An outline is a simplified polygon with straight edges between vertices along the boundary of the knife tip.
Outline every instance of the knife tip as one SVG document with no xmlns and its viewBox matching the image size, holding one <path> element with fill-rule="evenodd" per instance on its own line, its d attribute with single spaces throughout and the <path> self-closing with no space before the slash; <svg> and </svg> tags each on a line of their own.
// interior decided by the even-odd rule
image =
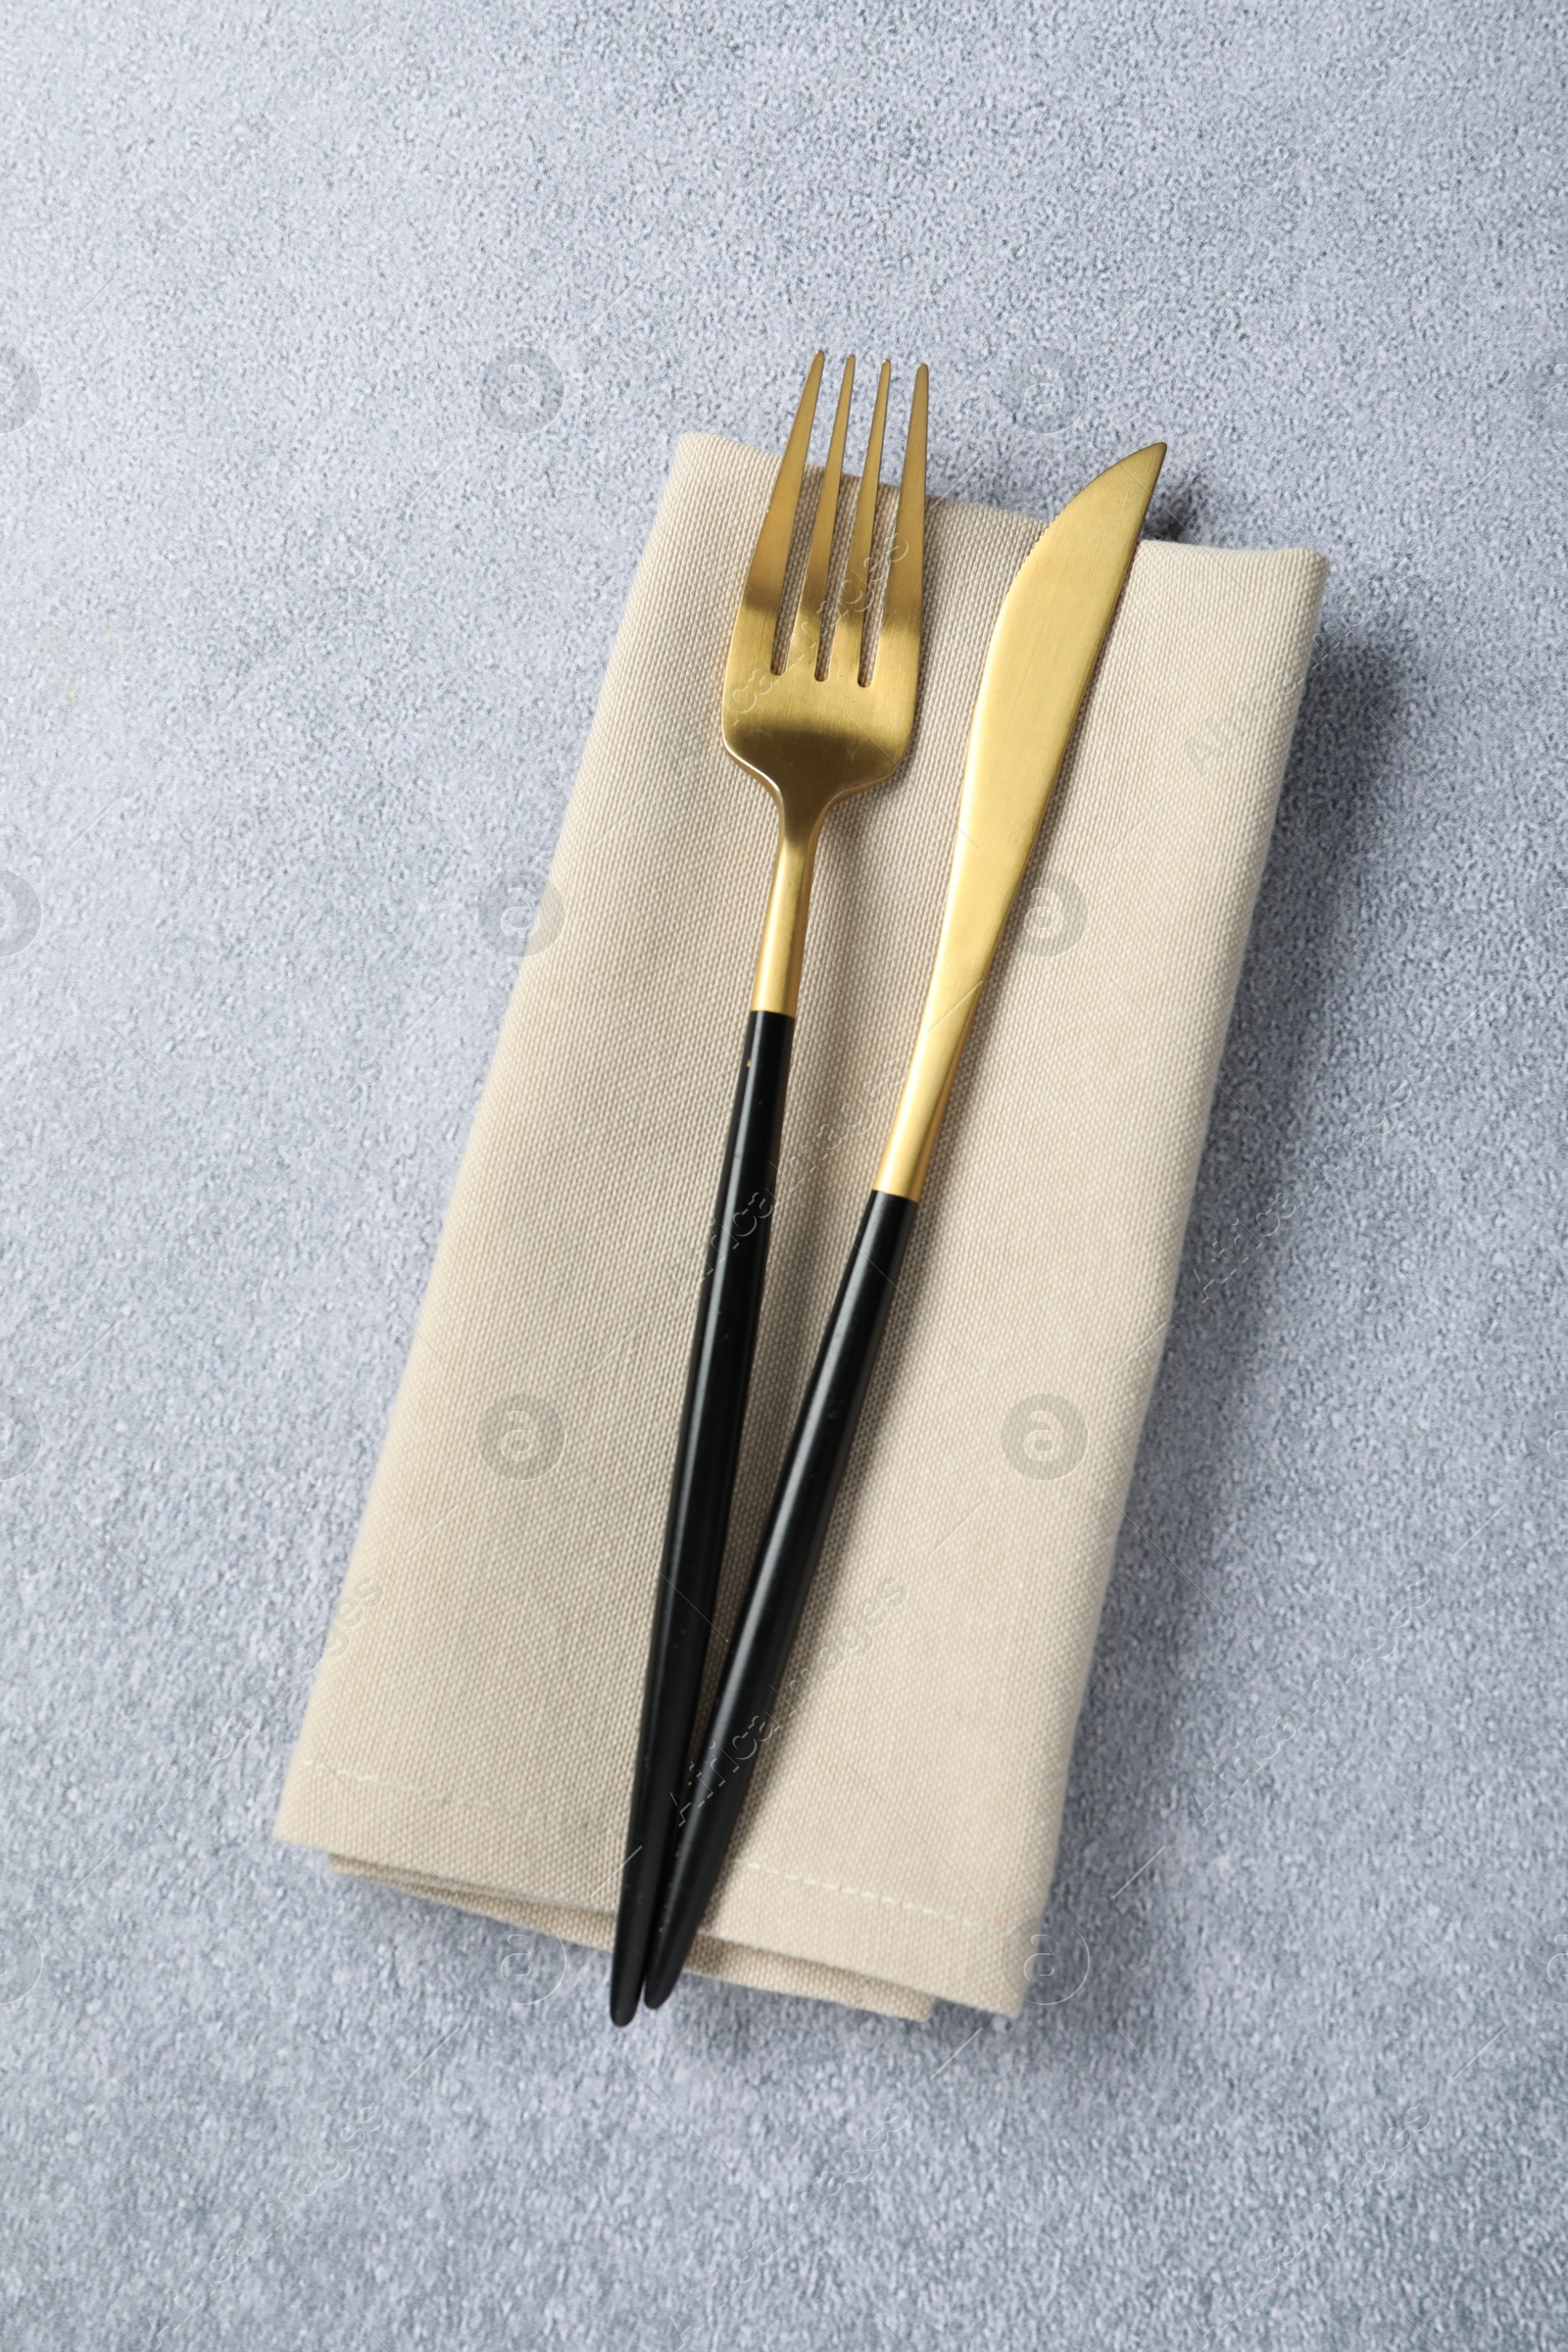
<svg viewBox="0 0 1568 2352">
<path fill-rule="evenodd" d="M 1162 440 L 1153 442 L 1130 454 L 1109 470 L 1136 487 L 1146 504 L 1152 496 L 1167 452 L 1167 444 Z"/>
</svg>

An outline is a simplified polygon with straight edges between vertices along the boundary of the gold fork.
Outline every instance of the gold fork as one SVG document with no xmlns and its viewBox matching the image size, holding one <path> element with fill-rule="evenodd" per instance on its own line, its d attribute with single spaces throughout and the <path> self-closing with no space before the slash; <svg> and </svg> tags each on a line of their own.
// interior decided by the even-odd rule
<svg viewBox="0 0 1568 2352">
<path fill-rule="evenodd" d="M 836 629 L 824 611 L 855 369 L 853 357 L 846 363 L 800 600 L 783 671 L 774 670 L 774 653 L 787 563 L 823 366 L 820 352 L 811 366 L 742 596 L 725 669 L 723 737 L 729 754 L 769 787 L 780 808 L 779 839 L 753 997 L 753 1010 L 794 1015 L 798 1000 L 812 866 L 823 818 L 836 801 L 885 778 L 904 757 L 912 727 L 920 638 L 928 370 L 917 369 L 883 615 L 871 679 L 859 683 L 871 545 L 891 369 L 885 362 L 879 379 Z M 830 660 L 822 675 L 823 637 L 831 632 Z"/>
<path fill-rule="evenodd" d="M 818 351 L 807 380 L 756 546 L 730 641 L 723 690 L 723 740 L 728 754 L 768 787 L 779 808 L 778 841 L 725 1159 L 703 1278 L 654 1611 L 612 1973 L 611 2009 L 616 2025 L 628 2024 L 639 2003 L 662 1873 L 680 1817 L 688 1755 L 730 1509 L 761 1298 L 814 858 L 824 818 L 835 802 L 886 778 L 903 759 L 912 730 L 920 645 L 928 383 L 925 366 L 916 370 L 892 547 L 871 673 L 861 680 L 874 525 L 891 368 L 881 369 L 836 618 L 828 610 L 829 574 L 856 365 L 847 360 L 786 660 L 775 666 L 788 562 L 825 360 Z"/>
</svg>

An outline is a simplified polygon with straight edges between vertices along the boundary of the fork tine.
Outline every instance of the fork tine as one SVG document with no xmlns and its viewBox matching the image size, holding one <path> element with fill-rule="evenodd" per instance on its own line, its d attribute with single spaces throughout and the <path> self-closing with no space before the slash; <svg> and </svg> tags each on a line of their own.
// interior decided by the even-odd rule
<svg viewBox="0 0 1568 2352">
<path fill-rule="evenodd" d="M 787 564 L 825 359 L 819 349 L 811 363 L 753 555 L 732 638 L 729 666 L 742 672 L 770 668 Z"/>
<path fill-rule="evenodd" d="M 799 607 L 790 641 L 789 660 L 792 665 L 798 662 L 816 668 L 828 580 L 829 562 L 836 520 L 856 362 L 853 356 L 847 359 L 816 511 Z"/>
<path fill-rule="evenodd" d="M 842 598 L 832 647 L 830 673 L 835 681 L 858 680 L 868 583 L 869 564 L 877 500 L 891 371 L 890 362 L 884 361 L 880 374 L 854 521 Z"/>
<path fill-rule="evenodd" d="M 875 664 L 878 683 L 906 698 L 912 712 L 918 663 L 922 601 L 924 522 L 927 441 L 928 369 L 922 363 L 916 372 L 895 527 L 895 537 L 886 589 Z"/>
</svg>

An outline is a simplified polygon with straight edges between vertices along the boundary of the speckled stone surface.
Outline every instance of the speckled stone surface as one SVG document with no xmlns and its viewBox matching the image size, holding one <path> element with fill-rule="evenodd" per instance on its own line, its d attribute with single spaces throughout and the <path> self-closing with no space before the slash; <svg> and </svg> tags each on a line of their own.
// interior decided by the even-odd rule
<svg viewBox="0 0 1568 2352">
<path fill-rule="evenodd" d="M 767 2346 L 1534 2347 L 1568 2329 L 1568 1836 L 1563 1811 L 1568 1346 L 1563 1317 L 1564 595 L 1568 334 L 1560 167 L 1567 40 L 1550 11 L 1330 5 L 1300 21 L 1232 8 L 745 12 L 387 9 L 226 19 L 101 8 L 0 31 L 0 477 L 6 563 L 0 779 L 1 1518 L 0 2333 L 8 2347 Z M 1321 547 L 1334 568 L 1078 1745 L 1045 1961 L 1016 2025 L 943 2008 L 925 2029 L 699 1982 L 625 2036 L 607 2025 L 605 1960 L 330 1874 L 268 1833 L 459 1156 L 673 435 L 698 426 L 775 443 L 814 344 L 933 367 L 932 487 L 1046 513 L 1108 459 L 1158 432 L 1172 446 L 1153 527 L 1198 543 Z"/>
</svg>

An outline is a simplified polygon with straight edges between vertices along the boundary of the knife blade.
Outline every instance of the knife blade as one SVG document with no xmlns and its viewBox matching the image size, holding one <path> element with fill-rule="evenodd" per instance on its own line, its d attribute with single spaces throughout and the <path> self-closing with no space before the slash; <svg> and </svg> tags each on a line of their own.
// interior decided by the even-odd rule
<svg viewBox="0 0 1568 2352">
<path fill-rule="evenodd" d="M 876 1183 L 877 1190 L 916 1200 L 983 985 L 1051 798 L 1085 694 L 1121 595 L 1166 445 L 1156 442 L 1102 472 L 1069 503 L 1042 536 L 1010 585 L 991 637 L 971 727 L 947 903 L 917 1043 Z"/>
</svg>

